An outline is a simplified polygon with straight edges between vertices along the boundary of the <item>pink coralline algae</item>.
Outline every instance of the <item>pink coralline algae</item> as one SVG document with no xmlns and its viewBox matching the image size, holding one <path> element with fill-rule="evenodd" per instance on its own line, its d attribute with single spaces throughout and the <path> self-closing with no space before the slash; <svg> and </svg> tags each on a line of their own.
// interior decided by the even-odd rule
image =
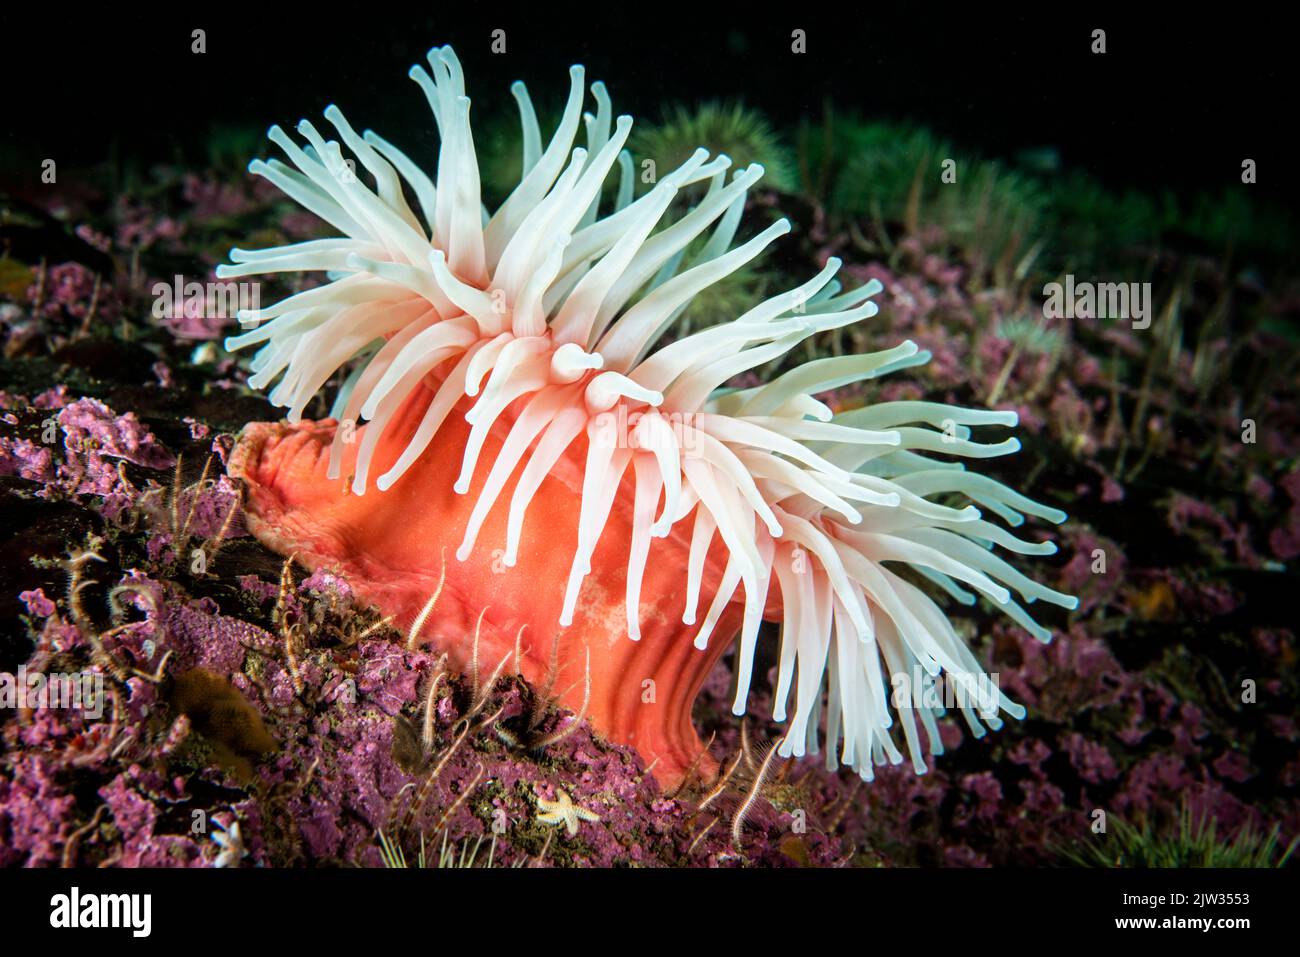
<svg viewBox="0 0 1300 957">
<path fill-rule="evenodd" d="M 58 420 L 65 433 L 65 446 L 69 452 L 86 455 L 85 469 L 90 473 L 102 466 L 104 456 L 118 458 L 146 467 L 157 469 L 168 468 L 174 464 L 174 456 L 158 443 L 151 432 L 141 424 L 132 412 L 119 416 L 99 400 L 82 398 L 61 410 Z"/>
<path fill-rule="evenodd" d="M 98 716 L 89 708 L 40 708 L 4 723 L 5 774 L 0 776 L 0 865 L 26 864 L 30 866 L 85 863 L 89 853 L 97 863 L 124 866 L 171 866 L 210 863 L 220 851 L 198 829 L 161 822 L 193 799 L 187 790 L 190 772 L 162 774 L 155 759 L 166 740 L 166 728 L 156 724 L 166 711 L 153 681 L 128 671 L 136 666 L 153 668 L 164 658 L 179 664 L 210 662 L 224 668 L 242 660 L 239 642 L 250 638 L 250 625 L 232 622 L 164 594 L 164 587 L 139 576 L 129 576 L 120 584 L 135 606 L 167 610 L 117 630 L 112 640 L 102 640 L 111 670 L 93 664 L 87 671 L 103 680 L 107 701 L 101 699 Z M 43 633 L 70 629 L 84 637 L 43 594 L 27 597 L 32 615 L 46 618 Z M 57 659 L 67 665 L 78 647 L 86 649 L 86 641 L 65 641 Z M 40 642 L 28 667 L 40 670 L 48 653 Z M 257 807 L 237 801 L 234 813 L 256 820 Z M 84 806 L 84 785 L 97 781 L 95 802 Z"/>
<path fill-rule="evenodd" d="M 104 318 L 111 318 L 116 309 L 116 305 L 93 271 L 80 263 L 66 262 L 49 267 L 38 281 L 28 289 L 28 299 L 36 308 L 37 313 L 43 320 L 84 320 L 91 309 L 104 310 Z"/>
<path fill-rule="evenodd" d="M 54 780 L 55 769 L 37 754 L 26 754 L 9 763 L 4 776 L 0 776 L 0 838 L 0 866 L 28 865 L 33 866 L 57 865 L 61 861 L 63 848 L 70 836 L 76 799 Z"/>
<path fill-rule="evenodd" d="M 185 224 L 170 216 L 160 216 L 147 206 L 127 197 L 120 197 L 117 204 L 117 215 L 119 223 L 114 240 L 117 247 L 124 249 L 144 249 L 157 246 L 164 248 L 179 248 L 179 240 L 185 232 Z"/>
<path fill-rule="evenodd" d="M 119 415 L 98 399 L 82 398 L 61 406 L 57 414 L 38 422 L 39 443 L 30 439 L 0 436 L 0 475 L 13 475 L 46 486 L 38 494 L 45 496 L 99 496 L 104 500 L 103 514 L 113 520 L 138 499 L 139 492 L 121 471 L 119 463 L 125 462 L 156 470 L 170 468 L 176 463 L 174 457 L 131 412 Z M 54 440 L 62 433 L 62 457 L 56 457 Z"/>
<path fill-rule="evenodd" d="M 414 835 L 446 836 L 454 844 L 492 841 L 496 863 L 667 864 L 686 859 L 715 865 L 833 863 L 846 852 L 836 839 L 816 833 L 790 845 L 791 814 L 761 806 L 746 823 L 744 854 L 732 848 L 724 827 L 696 842 L 690 802 L 662 794 L 635 752 L 599 741 L 581 721 L 550 711 L 517 679 L 480 680 L 479 691 L 464 678 L 441 674 L 442 661 L 382 637 L 347 638 L 373 627 L 354 605 L 347 584 L 323 569 L 283 593 L 279 587 L 248 591 L 250 603 L 284 608 L 285 622 L 311 623 L 317 634 L 340 634 L 344 641 L 291 650 L 285 636 L 224 614 L 211 599 L 188 598 L 172 585 L 133 571 L 118 581 L 119 606 L 126 621 L 98 640 L 125 682 L 103 675 L 113 689 L 111 709 L 97 722 L 80 713 L 40 712 L 4 727 L 11 757 L 0 790 L 0 864 L 96 863 L 123 866 L 245 866 L 273 863 L 381 863 L 380 832 L 413 852 Z M 230 768 L 210 764 L 210 743 L 168 707 L 168 676 L 184 675 L 196 669 L 229 677 L 234 692 L 263 718 L 277 749 L 256 765 L 256 791 L 264 796 L 213 803 L 197 794 L 230 793 L 241 785 Z M 537 801 L 563 793 L 596 817 L 572 836 L 539 820 Z M 509 743 L 537 715 L 536 734 L 553 740 L 542 763 L 526 759 Z M 42 592 L 25 596 L 34 618 L 81 633 Z M 97 802 L 84 803 L 86 780 L 96 781 Z M 229 852 L 231 828 L 237 826 L 242 854 Z M 65 642 L 67 652 L 90 647 L 80 640 Z"/>
<path fill-rule="evenodd" d="M 242 187 L 227 182 L 223 182 L 213 177 L 202 177 L 192 174 L 186 174 L 183 179 L 183 198 L 193 205 L 193 215 L 204 220 L 241 215 L 249 211 L 253 204 Z"/>
<path fill-rule="evenodd" d="M 24 604 L 30 614 L 40 617 L 47 618 L 55 613 L 56 607 L 40 588 L 20 593 L 19 598 Z"/>
<path fill-rule="evenodd" d="M 37 444 L 27 439 L 14 439 L 7 437 L 0 437 L 0 475 L 10 475 L 19 477 L 32 482 L 47 483 L 54 481 L 57 473 L 54 454 L 51 448 Z"/>
</svg>

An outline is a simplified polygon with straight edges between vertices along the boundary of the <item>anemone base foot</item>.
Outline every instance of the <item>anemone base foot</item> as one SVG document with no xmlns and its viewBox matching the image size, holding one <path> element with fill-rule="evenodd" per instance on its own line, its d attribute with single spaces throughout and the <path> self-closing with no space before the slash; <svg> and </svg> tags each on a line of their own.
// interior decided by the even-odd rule
<svg viewBox="0 0 1300 957">
<path fill-rule="evenodd" d="M 469 672 L 477 631 L 478 671 L 483 681 L 495 670 L 520 673 L 536 688 L 552 688 L 557 704 L 576 712 L 583 711 L 589 653 L 590 693 L 585 716 L 604 739 L 636 748 L 664 786 L 673 788 L 693 765 L 706 779 L 717 769 L 691 724 L 691 706 L 704 680 L 739 628 L 741 608 L 729 604 L 705 651 L 693 647 L 695 628 L 683 625 L 683 577 L 690 545 L 676 536 L 654 540 L 641 589 L 640 640 L 628 639 L 626 605 L 627 522 L 610 521 L 595 554 L 570 626 L 559 626 L 566 584 L 576 544 L 582 476 L 577 462 L 563 459 L 534 496 L 516 564 L 504 565 L 505 508 L 494 510 L 465 561 L 456 556 L 475 497 L 453 492 L 468 426 L 455 415 L 419 462 L 388 491 L 354 495 L 347 475 L 331 480 L 326 471 L 337 422 L 257 423 L 245 428 L 229 461 L 229 473 L 247 483 L 246 515 L 252 533 L 271 549 L 312 569 L 327 567 L 343 573 L 359 596 L 377 606 L 408 636 L 434 595 L 438 597 L 419 625 L 416 641 L 446 652 L 453 667 Z M 416 396 L 378 457 L 394 459 L 405 441 L 400 437 L 418 422 L 428 398 Z M 720 575 L 711 555 L 704 594 Z M 485 466 L 496 458 L 495 437 L 485 450 Z"/>
</svg>

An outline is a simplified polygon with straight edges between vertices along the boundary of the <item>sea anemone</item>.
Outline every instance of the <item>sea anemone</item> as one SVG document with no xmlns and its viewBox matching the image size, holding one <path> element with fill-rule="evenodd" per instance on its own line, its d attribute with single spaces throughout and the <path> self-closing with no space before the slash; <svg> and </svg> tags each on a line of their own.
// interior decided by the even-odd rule
<svg viewBox="0 0 1300 957">
<path fill-rule="evenodd" d="M 1025 542 L 983 518 L 979 505 L 1014 527 L 1028 514 L 1059 523 L 1065 515 L 934 454 L 976 459 L 1016 452 L 1018 441 L 975 442 L 971 426 L 1015 426 L 1016 414 L 910 401 L 875 404 L 836 415 L 815 395 L 928 361 L 912 341 L 881 352 L 811 360 L 751 389 L 723 388 L 733 377 L 777 360 L 809 336 L 875 316 L 878 281 L 842 294 L 834 258 L 812 279 L 727 321 L 660 345 L 697 293 L 748 263 L 791 227 L 783 218 L 732 249 L 748 191 L 764 172 L 700 150 L 637 198 L 627 141 L 632 119 L 614 115 L 603 84 L 591 84 L 596 112 L 583 114 L 584 68 L 574 65 L 563 119 L 545 147 L 525 85 L 512 86 L 523 123 L 523 177 L 494 214 L 484 210 L 461 66 L 450 47 L 439 47 L 409 73 L 426 94 L 442 139 L 435 178 L 375 132 L 357 133 L 334 105 L 324 111 L 342 144 L 301 121 L 302 146 L 277 126 L 268 134 L 293 163 L 257 160 L 249 166 L 344 235 L 258 251 L 233 249 L 219 277 L 322 271 L 326 282 L 238 317 L 248 330 L 226 341 L 231 351 L 258 345 L 249 383 L 288 410 L 287 423 L 247 426 L 229 464 L 249 485 L 250 528 L 269 546 L 315 567 L 331 565 L 419 643 L 431 643 L 476 676 L 480 661 L 565 690 L 558 697 L 609 739 L 636 746 L 663 782 L 712 765 L 691 724 L 691 705 L 708 672 L 727 648 L 736 649 L 734 713 L 745 713 L 762 621 L 781 623 L 774 694 L 775 720 L 789 723 L 778 753 L 797 756 L 820 751 L 871 780 L 874 765 L 910 760 L 919 774 L 941 747 L 934 716 L 955 704 L 977 736 L 1024 710 L 999 691 L 924 586 L 971 605 L 980 593 L 1040 641 L 1051 637 L 1010 594 L 1073 608 L 1075 600 L 1029 579 L 993 551 L 1051 555 L 1054 544 Z M 308 403 L 338 374 L 342 379 L 329 420 L 303 422 Z M 661 224 L 677 193 L 698 182 L 699 199 L 671 222 Z M 602 213 L 602 184 L 618 168 L 612 210 Z M 582 124 L 587 147 L 571 148 Z"/>
</svg>

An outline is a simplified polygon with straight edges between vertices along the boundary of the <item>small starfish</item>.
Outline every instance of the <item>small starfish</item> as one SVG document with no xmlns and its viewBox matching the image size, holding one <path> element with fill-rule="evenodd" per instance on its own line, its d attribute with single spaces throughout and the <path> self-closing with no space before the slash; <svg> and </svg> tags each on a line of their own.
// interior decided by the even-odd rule
<svg viewBox="0 0 1300 957">
<path fill-rule="evenodd" d="M 551 801 L 539 796 L 535 797 L 540 812 L 538 820 L 545 823 L 556 825 L 564 824 L 567 828 L 569 836 L 577 835 L 580 820 L 597 823 L 600 819 L 596 813 L 574 804 L 567 793 L 557 789 L 557 800 Z"/>
<path fill-rule="evenodd" d="M 239 861 L 248 854 L 243 841 L 238 820 L 234 820 L 227 829 L 215 831 L 210 837 L 222 849 L 212 865 L 216 868 L 226 868 L 238 866 Z"/>
</svg>

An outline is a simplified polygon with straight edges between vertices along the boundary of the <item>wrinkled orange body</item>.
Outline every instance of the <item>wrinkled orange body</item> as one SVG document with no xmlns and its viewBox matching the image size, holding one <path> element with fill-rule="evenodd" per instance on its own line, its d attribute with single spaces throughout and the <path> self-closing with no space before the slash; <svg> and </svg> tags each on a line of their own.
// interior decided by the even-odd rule
<svg viewBox="0 0 1300 957">
<path fill-rule="evenodd" d="M 561 704 L 576 712 L 582 707 L 586 650 L 590 648 L 591 694 L 587 715 L 595 730 L 609 740 L 636 748 L 662 783 L 672 787 L 695 762 L 706 775 L 716 770 L 691 724 L 691 707 L 701 685 L 740 627 L 740 606 L 730 603 L 704 652 L 692 646 L 696 627 L 682 625 L 691 521 L 679 522 L 667 538 L 653 539 L 641 593 L 639 642 L 627 638 L 625 585 L 631 526 L 632 479 L 629 469 L 584 581 L 572 626 L 561 628 L 559 618 L 577 540 L 586 440 L 580 436 L 542 484 L 528 508 L 516 566 L 507 568 L 502 562 L 513 477 L 493 508 L 467 561 L 454 557 L 472 509 L 507 431 L 501 421 L 488 439 L 467 496 L 453 492 L 469 430 L 461 409 L 453 412 L 416 464 L 389 490 L 352 494 L 348 474 L 335 481 L 325 476 L 335 421 L 253 424 L 246 428 L 231 458 L 229 472 L 248 484 L 247 514 L 251 530 L 267 546 L 312 568 L 331 567 L 345 575 L 356 591 L 407 631 L 437 588 L 445 555 L 445 582 L 435 606 L 421 627 L 419 640 L 447 652 L 453 665 L 466 668 L 476 623 L 484 610 L 479 646 L 481 672 L 488 673 L 505 657 L 511 671 L 518 632 L 524 627 L 520 671 L 534 685 L 543 684 L 555 653 Z M 432 393 L 417 388 L 378 446 L 371 475 L 380 474 L 397 459 L 419 422 Z M 698 615 L 701 621 L 713 597 L 725 560 L 722 543 L 715 538 L 705 572 Z"/>
</svg>

